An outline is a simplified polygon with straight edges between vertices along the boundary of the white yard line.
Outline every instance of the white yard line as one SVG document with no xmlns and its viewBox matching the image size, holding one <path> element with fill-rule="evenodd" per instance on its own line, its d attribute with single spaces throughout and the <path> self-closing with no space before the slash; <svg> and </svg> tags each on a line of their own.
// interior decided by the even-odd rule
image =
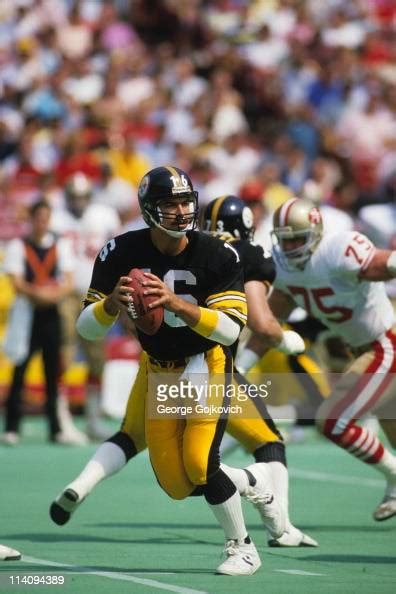
<svg viewBox="0 0 396 594">
<path fill-rule="evenodd" d="M 179 594 L 208 594 L 207 592 L 165 583 L 150 579 L 137 577 L 137 576 L 114 571 L 115 572 L 99 571 L 93 570 L 92 568 L 69 564 L 60 563 L 56 562 L 23 555 L 22 560 L 29 563 L 62 569 L 63 568 L 69 570 L 67 573 L 75 573 L 98 576 L 121 581 L 128 581 L 153 588 L 170 591 Z"/>
<path fill-rule="evenodd" d="M 61 568 L 67 569 L 69 573 L 77 573 L 97 576 L 120 581 L 129 581 L 149 587 L 174 592 L 178 594 L 208 594 L 207 592 L 161 582 L 146 578 L 141 578 L 136 576 L 115 571 L 114 572 L 96 571 L 89 567 L 61 563 L 32 557 L 23 555 L 22 559 L 26 562 L 38 565 L 44 565 L 48 567 Z M 298 469 L 294 468 L 289 470 L 290 476 L 297 479 L 310 480 L 321 482 L 329 482 L 347 485 L 358 485 L 362 487 L 377 488 L 384 487 L 384 480 L 344 475 L 340 475 L 323 472 Z M 327 574 L 309 572 L 297 569 L 275 569 L 274 571 L 291 575 L 312 576 L 323 576 Z M 160 575 L 172 575 L 172 573 L 168 572 Z M 153 576 L 158 572 L 152 571 Z"/>
<path fill-rule="evenodd" d="M 344 475 L 337 475 L 323 472 L 304 470 L 289 468 L 289 475 L 294 478 L 303 479 L 307 479 L 322 482 L 331 482 L 348 485 L 356 485 L 374 488 L 384 488 L 385 484 L 385 479 L 374 479 L 367 478 Z"/>
<path fill-rule="evenodd" d="M 306 576 L 324 576 L 327 574 L 309 572 L 301 570 L 295 569 L 275 569 L 274 571 L 288 574 Z"/>
</svg>

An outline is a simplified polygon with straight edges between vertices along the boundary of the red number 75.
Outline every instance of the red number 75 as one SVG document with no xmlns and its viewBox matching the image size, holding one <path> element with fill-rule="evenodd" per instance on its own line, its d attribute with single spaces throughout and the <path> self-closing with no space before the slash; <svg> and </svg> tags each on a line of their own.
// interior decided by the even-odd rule
<svg viewBox="0 0 396 594">
<path fill-rule="evenodd" d="M 304 287 L 288 286 L 290 293 L 294 296 L 301 296 L 303 299 L 303 306 L 309 315 L 315 317 L 312 311 L 311 301 L 312 299 L 318 309 L 324 313 L 329 320 L 334 323 L 342 323 L 352 318 L 353 313 L 352 309 L 336 305 L 327 307 L 323 300 L 327 297 L 335 295 L 334 291 L 330 287 L 311 289 L 307 289 Z M 338 317 L 330 317 L 334 314 L 338 314 Z"/>
<path fill-rule="evenodd" d="M 366 258 L 364 257 L 360 257 L 353 245 L 349 244 L 346 249 L 344 254 L 346 257 L 351 256 L 356 260 L 359 265 L 363 264 Z M 363 249 L 366 251 L 370 251 L 372 245 L 370 241 L 360 234 L 356 234 L 352 239 L 352 241 L 361 246 L 365 246 Z"/>
</svg>

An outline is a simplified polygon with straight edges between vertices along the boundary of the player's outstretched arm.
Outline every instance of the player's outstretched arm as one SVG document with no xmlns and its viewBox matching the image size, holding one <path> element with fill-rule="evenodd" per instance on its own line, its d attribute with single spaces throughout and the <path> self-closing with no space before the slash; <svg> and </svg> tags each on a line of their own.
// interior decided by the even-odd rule
<svg viewBox="0 0 396 594">
<path fill-rule="evenodd" d="M 359 273 L 359 278 L 370 281 L 386 281 L 396 277 L 396 251 L 376 249 L 368 265 Z"/>
<path fill-rule="evenodd" d="M 245 286 L 248 304 L 248 326 L 253 332 L 244 349 L 240 350 L 236 359 L 236 368 L 243 373 L 247 371 L 262 357 L 269 348 L 275 348 L 287 354 L 299 354 L 305 350 L 305 343 L 299 334 L 293 331 L 283 331 L 275 316 L 281 319 L 286 319 L 296 305 L 288 295 L 277 289 L 273 290 L 268 301 L 264 285 L 260 288 L 256 286 L 257 281 L 249 281 Z"/>
<path fill-rule="evenodd" d="M 253 280 L 245 283 L 244 287 L 248 305 L 248 320 L 247 324 L 250 329 L 261 339 L 264 349 L 266 345 L 268 348 L 277 347 L 282 340 L 283 336 L 282 328 L 270 309 L 267 298 L 267 287 L 262 281 Z"/>
</svg>

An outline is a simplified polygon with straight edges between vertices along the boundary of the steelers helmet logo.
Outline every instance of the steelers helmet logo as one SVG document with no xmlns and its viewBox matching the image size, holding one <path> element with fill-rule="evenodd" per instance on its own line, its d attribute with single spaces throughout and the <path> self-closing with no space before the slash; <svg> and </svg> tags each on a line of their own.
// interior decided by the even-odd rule
<svg viewBox="0 0 396 594">
<path fill-rule="evenodd" d="M 253 214 L 250 208 L 245 206 L 242 210 L 242 220 L 244 225 L 247 229 L 251 229 L 253 226 Z"/>
<path fill-rule="evenodd" d="M 148 189 L 149 183 L 149 177 L 146 175 L 141 181 L 140 186 L 139 184 L 138 195 L 141 199 L 142 198 L 146 195 Z"/>
</svg>

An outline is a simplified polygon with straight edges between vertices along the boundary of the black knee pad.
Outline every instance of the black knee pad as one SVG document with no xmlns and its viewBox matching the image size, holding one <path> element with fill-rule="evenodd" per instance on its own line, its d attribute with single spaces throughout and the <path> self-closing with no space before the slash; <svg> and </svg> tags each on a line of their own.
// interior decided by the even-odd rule
<svg viewBox="0 0 396 594">
<path fill-rule="evenodd" d="M 114 444 L 121 448 L 124 453 L 127 460 L 128 461 L 138 453 L 135 445 L 132 439 L 124 432 L 119 431 L 116 433 L 106 441 Z"/>
<path fill-rule="evenodd" d="M 282 463 L 287 468 L 286 452 L 284 443 L 276 441 L 278 442 L 270 442 L 256 449 L 254 453 L 254 457 L 257 462 L 274 462 L 274 461 Z"/>
<path fill-rule="evenodd" d="M 200 486 L 196 486 L 194 490 L 189 496 L 189 497 L 193 497 L 200 496 L 204 495 L 205 490 L 205 486 L 203 485 L 198 485 Z"/>
<path fill-rule="evenodd" d="M 204 487 L 204 494 L 205 498 L 209 504 L 214 505 L 223 503 L 233 495 L 236 491 L 236 487 L 229 477 L 220 468 L 214 475 L 209 478 L 207 483 Z"/>
</svg>

